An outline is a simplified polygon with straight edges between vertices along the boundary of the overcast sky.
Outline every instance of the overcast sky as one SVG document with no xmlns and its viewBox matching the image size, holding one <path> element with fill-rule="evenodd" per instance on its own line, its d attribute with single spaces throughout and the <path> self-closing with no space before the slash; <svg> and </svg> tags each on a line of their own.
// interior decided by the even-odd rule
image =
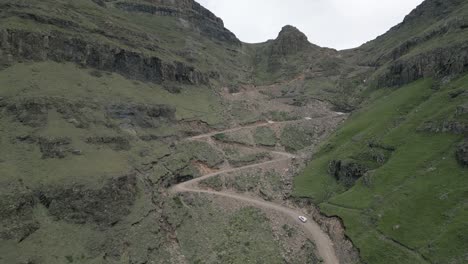
<svg viewBox="0 0 468 264">
<path fill-rule="evenodd" d="M 343 49 L 356 47 L 384 33 L 389 29 L 403 20 L 404 16 L 424 0 L 196 0 L 223 19 L 227 28 L 236 34 L 240 40 L 250 43 L 256 43 L 275 38 L 282 27 L 288 24 L 295 26 L 307 35 L 310 42 L 325 47 Z"/>
</svg>

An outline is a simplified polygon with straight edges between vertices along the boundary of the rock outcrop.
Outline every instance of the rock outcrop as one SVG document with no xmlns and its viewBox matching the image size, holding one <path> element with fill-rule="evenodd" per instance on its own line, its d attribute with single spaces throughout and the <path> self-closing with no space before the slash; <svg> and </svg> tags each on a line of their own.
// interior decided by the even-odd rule
<svg viewBox="0 0 468 264">
<path fill-rule="evenodd" d="M 98 136 L 94 137 L 91 137 L 87 138 L 86 142 L 90 144 L 99 145 L 105 145 L 116 151 L 118 151 L 129 150 L 131 147 L 130 142 L 127 138 L 120 136 Z"/>
<path fill-rule="evenodd" d="M 137 127 L 150 128 L 157 127 L 163 120 L 167 121 L 171 121 L 175 120 L 176 108 L 165 105 L 148 105 L 126 104 L 115 104 L 107 107 L 107 113 L 110 118 L 118 120 L 121 124 L 125 124 Z"/>
<path fill-rule="evenodd" d="M 0 198 L 0 215 L 2 216 L 0 219 L 0 239 L 5 240 L 14 240 L 20 242 L 25 239 L 25 238 L 40 228 L 39 223 L 33 218 L 33 209 L 35 202 L 34 197 L 31 192 L 22 189 L 12 188 L 16 193 L 1 195 Z"/>
<path fill-rule="evenodd" d="M 73 36 L 67 36 L 62 33 L 56 32 L 44 33 L 44 34 L 19 30 L 5 30 L 0 30 L 0 63 L 10 63 L 16 60 L 24 60 L 41 61 L 50 60 L 58 62 L 72 62 L 84 66 L 106 71 L 116 72 L 131 79 L 160 83 L 167 81 L 198 85 L 205 85 L 209 83 L 209 74 L 199 72 L 193 67 L 181 62 L 175 61 L 171 63 L 166 62 L 157 57 L 149 56 L 139 52 L 126 49 L 108 44 L 89 42 L 84 39 Z"/>
<path fill-rule="evenodd" d="M 456 157 L 459 164 L 465 167 L 468 167 L 468 140 L 466 140 L 460 144 L 459 145 L 456 151 Z"/>
<path fill-rule="evenodd" d="M 363 176 L 369 169 L 365 166 L 354 161 L 350 160 L 334 160 L 330 162 L 328 171 L 330 175 L 334 176 L 336 180 L 342 182 L 345 186 L 350 187 L 354 184 L 354 182 Z"/>
<path fill-rule="evenodd" d="M 135 174 L 130 174 L 108 180 L 101 189 L 87 189 L 82 186 L 75 186 L 68 188 L 56 188 L 52 187 L 42 190 L 36 192 L 36 196 L 41 204 L 47 208 L 50 214 L 57 219 L 76 224 L 91 223 L 104 227 L 110 227 L 117 222 L 130 213 L 130 210 L 134 203 L 138 192 L 137 183 L 137 179 Z"/>
<path fill-rule="evenodd" d="M 383 74 L 379 75 L 377 82 L 377 87 L 384 87 L 401 86 L 411 82 L 422 78 L 452 76 L 468 71 L 468 42 L 447 47 L 442 48 L 438 48 L 409 57 L 403 57 L 390 63 Z"/>
<path fill-rule="evenodd" d="M 438 121 L 440 122 L 430 121 L 426 122 L 419 127 L 418 130 L 420 132 L 441 133 L 449 133 L 461 135 L 468 134 L 468 123 L 462 121 L 450 120 L 446 120 L 444 121 Z"/>
<path fill-rule="evenodd" d="M 176 108 L 166 105 L 130 104 L 111 104 L 102 106 L 97 104 L 83 101 L 72 101 L 58 97 L 33 97 L 31 98 L 8 98 L 0 99 L 0 114 L 4 108 L 6 114 L 13 117 L 15 121 L 31 127 L 42 127 L 48 123 L 48 113 L 52 110 L 56 111 L 68 122 L 79 128 L 87 128 L 92 124 L 99 124 L 107 126 L 113 126 L 111 120 L 118 122 L 121 125 L 129 125 L 133 127 L 151 128 L 158 127 L 160 124 L 175 121 Z M 104 113 L 107 120 L 99 119 L 95 116 L 86 114 L 90 112 L 100 112 Z"/>
<path fill-rule="evenodd" d="M 273 42 L 271 50 L 271 56 L 285 56 L 297 54 L 299 52 L 304 52 L 313 46 L 308 40 L 307 36 L 295 27 L 288 25 L 283 27 L 278 36 Z"/>
</svg>

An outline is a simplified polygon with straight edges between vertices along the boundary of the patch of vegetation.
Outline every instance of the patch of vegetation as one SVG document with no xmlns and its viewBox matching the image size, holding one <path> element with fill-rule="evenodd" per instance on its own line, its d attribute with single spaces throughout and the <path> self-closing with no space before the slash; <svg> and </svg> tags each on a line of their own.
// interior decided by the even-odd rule
<svg viewBox="0 0 468 264">
<path fill-rule="evenodd" d="M 178 94 L 173 94 L 167 91 L 160 85 L 150 83 L 136 82 L 129 80 L 118 74 L 110 73 L 98 78 L 89 74 L 91 70 L 83 69 L 70 63 L 42 62 L 38 63 L 18 63 L 0 72 L 0 86 L 11 88 L 0 91 L 0 97 L 14 97 L 21 93 L 31 97 L 57 97 L 71 100 L 72 102 L 78 98 L 85 102 L 99 104 L 104 103 L 108 105 L 114 102 L 131 102 L 135 104 L 162 105 L 169 105 L 176 108 L 176 119 L 181 120 L 200 120 L 214 126 L 223 122 L 221 104 L 215 93 L 207 87 L 193 87 L 185 89 Z"/>
<path fill-rule="evenodd" d="M 223 154 L 219 151 L 213 148 L 210 144 L 206 142 L 196 141 L 186 142 L 182 143 L 177 146 L 177 150 L 185 155 L 189 156 L 189 160 L 193 160 L 202 162 L 208 166 L 213 168 L 219 165 L 224 162 Z"/>
<path fill-rule="evenodd" d="M 216 140 L 228 143 L 235 143 L 243 145 L 253 146 L 254 144 L 254 140 L 253 140 L 250 132 L 248 131 L 235 131 L 237 132 L 227 133 L 222 133 L 214 135 L 213 138 Z"/>
<path fill-rule="evenodd" d="M 228 160 L 231 165 L 236 167 L 240 167 L 256 163 L 262 161 L 267 160 L 271 160 L 272 158 L 271 154 L 267 152 L 258 152 L 254 153 L 246 154 L 241 153 L 239 150 L 232 148 L 228 148 L 224 150 L 226 155 L 227 160 Z"/>
<path fill-rule="evenodd" d="M 246 103 L 242 102 L 233 102 L 229 111 L 229 112 L 235 120 L 238 120 L 241 125 L 245 125 L 254 123 L 260 120 L 262 116 L 253 113 L 253 112 Z"/>
<path fill-rule="evenodd" d="M 255 143 L 259 145 L 272 147 L 276 145 L 277 141 L 276 135 L 274 131 L 270 128 L 266 127 L 260 127 L 256 129 L 254 133 L 254 137 Z"/>
<path fill-rule="evenodd" d="M 266 200 L 282 199 L 283 183 L 280 174 L 274 171 L 266 171 L 259 169 L 257 170 L 253 170 L 249 172 L 237 173 L 225 176 L 224 179 L 226 188 L 233 189 L 238 192 L 252 192 L 257 194 Z"/>
<path fill-rule="evenodd" d="M 195 210 L 190 210 L 190 221 L 185 221 L 178 229 L 180 245 L 184 254 L 192 263 L 283 263 L 280 253 L 281 249 L 280 245 L 276 242 L 271 229 L 268 218 L 258 209 L 249 207 L 236 210 L 230 213 L 225 210 L 220 210 L 207 200 L 199 205 L 195 205 Z"/>
<path fill-rule="evenodd" d="M 297 230 L 296 230 L 289 225 L 288 224 L 284 224 L 282 227 L 283 230 L 285 231 L 288 236 L 288 237 L 292 237 L 296 234 Z"/>
<path fill-rule="evenodd" d="M 200 185 L 203 186 L 208 187 L 217 191 L 221 191 L 223 188 L 223 182 L 221 178 L 222 177 L 214 177 L 207 179 L 200 182 Z"/>
<path fill-rule="evenodd" d="M 286 121 L 297 120 L 298 118 L 298 117 L 293 115 L 289 112 L 281 111 L 271 111 L 273 112 L 269 112 L 267 115 L 272 121 L 279 122 Z"/>
<path fill-rule="evenodd" d="M 449 131 L 437 133 L 417 130 L 424 122 L 454 118 L 458 122 L 467 122 L 466 118 L 453 117 L 457 107 L 466 98 L 454 98 L 449 95 L 467 83 L 468 75 L 442 86 L 437 90 L 433 90 L 431 80 L 421 80 L 395 90 L 386 89 L 375 91 L 371 98 L 376 98 L 352 116 L 321 148 L 307 167 L 295 180 L 295 196 L 309 197 L 315 201 L 326 214 L 341 216 L 347 228 L 347 233 L 359 248 L 364 261 L 371 263 L 425 263 L 424 258 L 440 263 L 458 262 L 466 256 L 466 236 L 460 235 L 459 230 L 466 230 L 466 191 L 468 187 L 466 179 L 467 170 L 457 163 L 454 153 L 463 136 Z M 351 160 L 362 163 L 373 170 L 357 180 L 354 186 L 341 182 L 329 174 L 330 162 L 334 160 Z"/>
<path fill-rule="evenodd" d="M 289 151 L 298 151 L 303 149 L 308 146 L 312 145 L 313 141 L 313 138 L 310 132 L 305 130 L 305 128 L 291 125 L 287 125 L 283 130 L 280 137 L 280 141 L 283 146 Z"/>
</svg>

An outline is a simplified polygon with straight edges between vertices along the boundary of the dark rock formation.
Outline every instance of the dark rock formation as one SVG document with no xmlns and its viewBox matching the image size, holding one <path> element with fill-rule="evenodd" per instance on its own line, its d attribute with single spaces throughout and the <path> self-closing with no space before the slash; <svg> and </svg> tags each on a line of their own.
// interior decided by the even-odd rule
<svg viewBox="0 0 468 264">
<path fill-rule="evenodd" d="M 208 84 L 209 80 L 209 74 L 205 74 L 198 71 L 193 67 L 177 61 L 172 63 L 163 62 L 160 58 L 148 56 L 141 53 L 106 44 L 88 42 L 83 39 L 71 36 L 67 36 L 62 33 L 54 32 L 43 34 L 18 30 L 0 30 L 0 62 L 7 62 L 16 59 L 39 61 L 50 60 L 58 62 L 72 62 L 81 65 L 101 70 L 116 72 L 131 79 L 160 83 L 167 81 L 171 81 L 197 85 Z"/>
<path fill-rule="evenodd" d="M 415 9 L 409 14 L 407 15 L 402 23 L 392 28 L 393 31 L 396 31 L 405 26 L 421 19 L 422 18 L 436 18 L 440 19 L 445 17 L 462 3 L 465 1 L 463 0 L 427 0 L 423 2 Z"/>
<path fill-rule="evenodd" d="M 457 18 L 447 22 L 432 30 L 425 32 L 421 35 L 413 37 L 405 41 L 388 53 L 381 57 L 377 60 L 376 65 L 383 65 L 386 61 L 391 60 L 396 60 L 401 57 L 410 52 L 416 46 L 423 43 L 435 38 L 443 36 L 445 34 L 452 32 L 456 32 L 462 30 L 468 26 L 468 20 L 461 18 Z"/>
<path fill-rule="evenodd" d="M 101 106 L 96 103 L 92 103 L 79 100 L 74 101 L 58 97 L 34 97 L 32 98 L 6 98 L 0 101 L 0 111 L 6 108 L 6 113 L 14 117 L 15 120 L 25 125 L 33 127 L 40 127 L 47 124 L 49 111 L 54 110 L 61 114 L 62 118 L 73 125 L 78 128 L 87 128 L 91 124 L 99 124 L 111 127 L 110 120 L 117 120 L 118 122 L 144 128 L 157 127 L 164 122 L 170 122 L 175 120 L 176 108 L 166 105 L 123 104 L 112 104 L 108 106 Z M 101 120 L 95 116 L 88 114 L 97 111 L 101 111 L 105 112 L 108 118 L 107 120 Z"/>
<path fill-rule="evenodd" d="M 461 135 L 468 134 L 468 124 L 464 122 L 460 121 L 448 120 L 444 120 L 446 121 L 438 122 L 430 121 L 426 122 L 418 128 L 419 133 L 420 132 L 441 133 L 449 133 Z"/>
<path fill-rule="evenodd" d="M 101 137 L 91 137 L 86 140 L 87 143 L 97 145 L 106 145 L 113 149 L 113 150 L 120 151 L 126 151 L 130 149 L 131 147 L 130 142 L 127 138 L 119 136 L 103 136 Z"/>
<path fill-rule="evenodd" d="M 402 58 L 390 63 L 390 65 L 383 74 L 381 74 L 377 81 L 377 87 L 384 87 L 401 86 L 416 80 L 427 77 L 441 77 L 454 75 L 462 73 L 468 70 L 468 43 L 464 43 L 442 48 L 433 49 L 408 58 Z"/>
<path fill-rule="evenodd" d="M 308 40 L 307 36 L 296 28 L 292 26 L 288 25 L 283 27 L 278 36 L 276 40 L 273 41 L 271 52 L 272 56 L 278 55 L 280 56 L 284 56 L 296 54 L 300 52 L 306 51 L 313 46 Z"/>
<path fill-rule="evenodd" d="M 468 167 L 468 141 L 466 138 L 458 147 L 456 151 L 456 158 L 460 165 L 465 166 L 463 167 Z"/>
<path fill-rule="evenodd" d="M 130 213 L 130 209 L 133 205 L 138 191 L 136 175 L 132 174 L 111 179 L 100 189 L 87 189 L 82 186 L 74 186 L 66 189 L 52 187 L 46 190 L 38 191 L 36 195 L 41 203 L 49 210 L 49 213 L 57 219 L 77 224 L 89 223 L 93 223 L 103 227 L 109 227 L 116 223 Z"/>
<path fill-rule="evenodd" d="M 468 103 L 466 103 L 457 107 L 455 115 L 457 116 L 461 116 L 466 115 L 468 114 Z"/>
<path fill-rule="evenodd" d="M 6 107 L 7 112 L 15 117 L 16 120 L 21 123 L 28 126 L 37 127 L 41 126 L 47 123 L 48 105 L 42 99 L 38 98 L 31 98 L 29 99 L 25 99 L 14 102 L 4 103 L 6 104 L 0 107 L 1 108 Z"/>
<path fill-rule="evenodd" d="M 93 2 L 102 7 L 106 7 L 106 4 L 104 0 L 92 0 Z"/>
<path fill-rule="evenodd" d="M 39 228 L 39 223 L 33 219 L 33 208 L 35 203 L 33 195 L 26 191 L 17 190 L 15 193 L 0 195 L 0 239 L 9 240 L 15 240 L 20 242 L 33 233 Z"/>
<path fill-rule="evenodd" d="M 48 121 L 48 112 L 53 109 L 62 115 L 63 118 L 67 120 L 78 128 L 84 128 L 88 127 L 90 122 L 95 122 L 91 118 L 84 114 L 88 110 L 96 110 L 98 106 L 80 101 L 76 101 L 76 102 L 56 97 L 34 97 L 32 98 L 6 98 L 9 100 L 3 100 L 3 103 L 0 103 L 0 109 L 4 108 L 8 114 L 13 116 L 15 120 L 25 125 L 33 127 L 40 127 L 46 125 Z"/>
<path fill-rule="evenodd" d="M 118 105 L 112 105 L 107 108 L 107 113 L 111 118 L 119 120 L 124 123 L 129 125 L 141 127 L 145 128 L 149 128 L 158 127 L 161 122 L 166 121 L 171 121 L 175 120 L 176 108 L 165 105 L 147 105 L 125 104 L 120 104 Z"/>
<path fill-rule="evenodd" d="M 72 151 L 69 146 L 71 143 L 71 139 L 69 138 L 39 138 L 38 142 L 39 144 L 43 159 L 52 158 L 65 158 L 67 153 Z"/>
<path fill-rule="evenodd" d="M 450 98 L 453 99 L 457 98 L 461 96 L 463 96 L 468 97 L 468 90 L 464 89 L 460 89 L 449 93 Z"/>
<path fill-rule="evenodd" d="M 354 185 L 355 181 L 362 177 L 369 169 L 365 166 L 354 161 L 350 160 L 334 160 L 329 163 L 328 173 L 333 176 L 339 181 L 343 183 L 348 188 Z"/>
</svg>

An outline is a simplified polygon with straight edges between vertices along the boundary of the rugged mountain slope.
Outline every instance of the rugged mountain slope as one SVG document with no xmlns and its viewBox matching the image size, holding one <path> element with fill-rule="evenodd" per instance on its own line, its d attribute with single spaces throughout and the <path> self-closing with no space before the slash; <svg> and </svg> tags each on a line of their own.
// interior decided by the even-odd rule
<svg viewBox="0 0 468 264">
<path fill-rule="evenodd" d="M 240 43 L 231 32 L 224 28 L 222 21 L 194 1 L 179 1 L 175 4 L 163 1 L 94 1 L 81 0 L 72 3 L 68 1 L 2 1 L 2 63 L 7 64 L 13 59 L 67 61 L 102 70 L 114 71 L 131 78 L 159 83 L 166 82 L 181 82 L 191 84 L 207 84 L 209 77 L 218 77 L 219 72 L 232 72 L 236 65 L 236 58 L 240 48 Z M 225 64 L 225 59 L 231 59 L 233 63 Z"/>
<path fill-rule="evenodd" d="M 367 65 L 375 66 L 379 68 L 375 76 L 375 85 L 382 87 L 403 85 L 423 77 L 440 77 L 465 72 L 468 63 L 466 51 L 466 30 L 468 23 L 466 16 L 468 9 L 466 1 L 460 0 L 438 1 L 424 1 L 420 6 L 408 15 L 402 23 L 394 27 L 390 31 L 356 50 L 350 51 L 354 55 L 359 54 L 356 58 Z"/>
<path fill-rule="evenodd" d="M 287 96 L 296 100 L 309 101 L 313 99 L 323 100 L 332 103 L 337 110 L 348 112 L 355 108 L 363 99 L 359 97 L 363 90 L 361 86 L 373 68 L 368 66 L 361 66 L 352 59 L 345 60 L 342 53 L 332 49 L 319 47 L 310 43 L 306 36 L 296 28 L 291 26 L 285 26 L 280 32 L 277 38 L 263 43 L 250 45 L 253 61 L 252 82 L 258 85 L 265 84 L 274 84 L 282 88 Z"/>
<path fill-rule="evenodd" d="M 274 115 L 282 118 L 286 112 L 273 111 L 266 99 L 261 106 L 240 101 L 232 101 L 222 88 L 250 82 L 252 48 L 241 43 L 223 25 L 221 20 L 193 1 L 94 1 L 27 0 L 23 1 L 2 1 L 0 9 L 0 190 L 0 263 L 198 263 L 242 262 L 263 260 L 272 263 L 317 261 L 315 246 L 295 222 L 244 204 L 230 207 L 230 201 L 219 201 L 212 197 L 170 194 L 168 189 L 175 184 L 199 176 L 207 170 L 218 170 L 226 166 L 240 166 L 257 162 L 270 157 L 234 146 L 218 149 L 205 142 L 184 142 L 185 137 L 241 123 L 261 122 Z M 332 118 L 315 133 L 294 132 L 308 139 L 301 148 L 326 135 L 342 118 Z M 300 111 L 304 108 L 277 102 L 276 107 Z M 323 104 L 318 105 L 323 108 L 313 112 L 320 116 L 332 114 Z M 286 172 L 281 168 L 267 171 L 279 177 Z M 288 135 L 290 131 L 279 125 L 276 133 Z M 290 114 L 301 123 L 303 117 Z"/>
<path fill-rule="evenodd" d="M 389 32 L 357 49 L 342 52 L 343 57 L 373 66 L 377 70 L 372 73 L 370 85 L 365 89 L 366 101 L 328 141 L 324 142 L 312 161 L 296 179 L 296 196 L 312 198 L 327 215 L 337 215 L 343 219 L 348 234 L 360 250 L 363 261 L 370 263 L 465 263 L 467 259 L 467 198 L 468 185 L 466 179 L 468 172 L 464 161 L 466 140 L 468 129 L 466 78 L 466 46 L 468 42 L 465 23 L 468 3 L 464 1 L 443 1 L 427 0 L 406 17 L 403 23 L 393 28 Z"/>
<path fill-rule="evenodd" d="M 277 214 L 224 199 L 191 194 L 175 195 L 169 191 L 171 186 L 211 172 L 242 168 L 238 173 L 225 173 L 200 187 L 231 192 L 291 206 L 292 178 L 297 168 L 347 116 L 341 112 L 356 111 L 347 122 L 325 143 L 309 165 L 295 180 L 295 196 L 312 198 L 326 214 L 341 216 L 350 238 L 361 251 L 362 263 L 408 262 L 461 263 L 466 259 L 465 213 L 466 205 L 466 141 L 466 76 L 466 1 L 426 1 L 400 24 L 381 37 L 354 50 L 338 51 L 311 44 L 303 33 L 291 26 L 285 26 L 276 39 L 258 44 L 242 44 L 216 16 L 193 0 L 42 0 L 4 1 L 0 5 L 0 119 L 0 263 L 238 263 L 245 262 L 292 263 L 319 262 L 314 245 L 298 224 Z M 317 219 L 334 239 L 338 258 L 345 263 L 358 262 L 357 254 L 339 227 L 339 219 L 327 219 L 315 212 Z M 275 150 L 295 152 L 296 162 L 279 163 L 267 168 L 242 169 L 271 159 Z M 188 142 L 184 138 L 208 132 L 206 140 Z M 295 205 L 305 212 L 315 213 L 306 201 Z M 215 130 L 235 128 L 219 135 Z"/>
</svg>

